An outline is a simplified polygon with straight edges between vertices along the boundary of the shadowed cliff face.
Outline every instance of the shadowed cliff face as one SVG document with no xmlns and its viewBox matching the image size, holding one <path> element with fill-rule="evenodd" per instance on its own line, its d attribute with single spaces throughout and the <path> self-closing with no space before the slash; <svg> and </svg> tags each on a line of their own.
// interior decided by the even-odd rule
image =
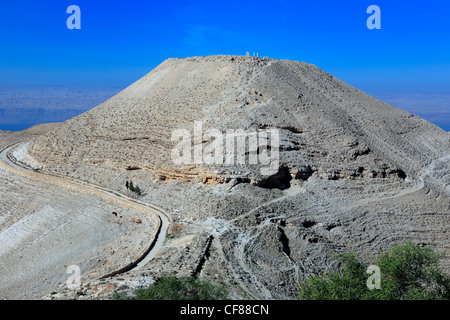
<svg viewBox="0 0 450 320">
<path fill-rule="evenodd" d="M 125 180 L 132 179 L 145 189 L 144 201 L 156 203 L 172 213 L 174 221 L 186 227 L 183 232 L 193 235 L 214 234 L 211 249 L 198 272 L 208 274 L 214 263 L 218 268 L 219 277 L 232 283 L 237 274 L 243 277 L 233 287 L 244 287 L 261 298 L 290 297 L 298 277 L 330 268 L 334 264 L 333 253 L 343 250 L 354 252 L 366 259 L 397 242 L 408 239 L 441 247 L 448 243 L 449 175 L 450 145 L 448 133 L 421 118 L 380 101 L 348 85 L 312 65 L 302 62 L 234 56 L 213 56 L 167 60 L 147 75 L 126 89 L 97 107 L 70 120 L 54 130 L 33 140 L 28 151 L 44 170 L 66 174 L 121 191 Z M 194 150 L 196 146 L 203 150 L 212 144 L 211 137 L 194 138 L 196 121 L 201 123 L 203 132 L 213 129 L 224 135 L 230 130 L 242 129 L 247 132 L 261 132 L 272 130 L 279 132 L 279 157 L 276 170 L 270 174 L 262 174 L 262 162 L 236 164 L 222 163 L 208 164 L 204 161 L 177 165 L 170 156 L 177 142 L 172 139 L 174 130 L 184 130 L 191 135 L 187 143 Z M 187 257 L 173 256 L 166 266 L 171 271 Z"/>
</svg>

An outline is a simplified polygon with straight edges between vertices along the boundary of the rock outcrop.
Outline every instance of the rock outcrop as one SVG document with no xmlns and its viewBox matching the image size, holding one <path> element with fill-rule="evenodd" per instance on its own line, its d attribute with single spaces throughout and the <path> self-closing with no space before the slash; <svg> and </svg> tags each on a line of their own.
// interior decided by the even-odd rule
<svg viewBox="0 0 450 320">
<path fill-rule="evenodd" d="M 201 243 L 211 239 L 207 257 L 193 256 L 191 252 L 165 251 L 148 266 L 148 273 L 162 268 L 171 273 L 178 273 L 185 261 L 204 261 L 197 274 L 210 275 L 232 288 L 234 297 L 279 299 L 292 298 L 298 280 L 313 273 L 327 270 L 335 265 L 334 253 L 341 251 L 353 252 L 367 260 L 396 243 L 409 239 L 445 250 L 449 243 L 450 181 L 450 138 L 447 132 L 420 118 L 374 98 L 310 64 L 295 61 L 233 56 L 212 56 L 167 60 L 147 75 L 109 100 L 32 141 L 28 150 L 33 159 L 42 164 L 42 170 L 65 174 L 123 192 L 125 180 L 133 179 L 145 191 L 142 200 L 159 205 L 171 213 L 174 222 L 184 227 L 182 237 L 202 237 Z M 176 164 L 171 157 L 177 142 L 171 138 L 175 130 L 189 133 L 189 147 L 204 150 L 212 143 L 211 137 L 194 138 L 195 123 L 201 123 L 203 133 L 212 128 L 224 135 L 230 130 L 242 129 L 246 132 L 268 132 L 275 129 L 280 133 L 279 157 L 274 172 L 264 175 L 265 164 L 248 162 L 240 164 L 195 162 Z M 177 243 L 177 236 L 170 241 Z"/>
</svg>

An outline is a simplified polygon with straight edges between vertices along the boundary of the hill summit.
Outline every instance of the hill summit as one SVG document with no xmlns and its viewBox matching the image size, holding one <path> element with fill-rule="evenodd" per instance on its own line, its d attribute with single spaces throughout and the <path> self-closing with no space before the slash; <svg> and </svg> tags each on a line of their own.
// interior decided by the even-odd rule
<svg viewBox="0 0 450 320">
<path fill-rule="evenodd" d="M 237 56 L 207 56 L 167 60 L 138 81 L 102 104 L 64 123 L 57 128 L 31 141 L 28 150 L 36 168 L 72 176 L 123 192 L 126 180 L 134 179 L 144 191 L 141 199 L 165 207 L 180 228 L 183 239 L 214 239 L 206 260 L 198 272 L 220 274 L 216 276 L 247 289 L 238 294 L 262 298 L 290 297 L 298 277 L 325 270 L 334 264 L 333 254 L 342 250 L 356 253 L 363 258 L 368 258 L 392 245 L 407 239 L 443 248 L 448 242 L 448 223 L 450 187 L 450 135 L 440 128 L 412 114 L 382 102 L 349 85 L 311 64 L 296 61 Z M 192 257 L 173 250 L 163 265 L 172 271 Z M 247 140 L 243 154 L 239 149 L 233 138 L 243 133 Z M 155 266 L 164 261 L 156 259 Z"/>
</svg>

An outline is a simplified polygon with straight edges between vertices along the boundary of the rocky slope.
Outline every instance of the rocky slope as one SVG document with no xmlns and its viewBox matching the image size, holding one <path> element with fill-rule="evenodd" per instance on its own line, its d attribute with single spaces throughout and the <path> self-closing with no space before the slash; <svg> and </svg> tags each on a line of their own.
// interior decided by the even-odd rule
<svg viewBox="0 0 450 320">
<path fill-rule="evenodd" d="M 449 241 L 450 177 L 450 137 L 448 133 L 421 118 L 375 99 L 312 65 L 303 62 L 236 56 L 212 56 L 167 60 L 139 81 L 97 107 L 32 140 L 28 152 L 40 170 L 68 175 L 123 192 L 125 180 L 133 179 L 145 192 L 141 200 L 159 205 L 167 210 L 180 230 L 148 267 L 147 274 L 185 272 L 210 276 L 229 285 L 235 298 L 292 298 L 298 280 L 315 272 L 321 272 L 335 265 L 333 254 L 340 251 L 353 252 L 365 260 L 405 239 L 447 250 Z M 264 175 L 262 163 L 252 164 L 175 164 L 170 157 L 177 142 L 171 139 L 175 130 L 184 129 L 193 136 L 196 121 L 201 121 L 203 130 L 216 129 L 223 134 L 232 129 L 261 132 L 277 128 L 280 135 L 279 160 L 273 173 Z M 207 149 L 215 140 L 204 136 L 188 143 L 194 150 L 197 145 Z M 205 250 L 197 250 L 198 243 L 212 242 Z"/>
<path fill-rule="evenodd" d="M 109 273 L 120 269 L 136 260 L 147 249 L 157 230 L 158 225 L 154 215 L 122 202 L 117 199 L 98 192 L 92 192 L 88 188 L 74 185 L 53 177 L 47 177 L 37 173 L 14 169 L 0 161 L 0 191 L 1 195 L 0 204 L 0 267 L 2 271 L 0 275 L 0 299 L 40 299 L 44 294 L 52 292 L 54 287 L 61 283 L 65 284 L 72 272 L 67 271 L 69 266 L 78 266 L 83 281 L 94 280 Z"/>
<path fill-rule="evenodd" d="M 19 131 L 6 131 L 0 130 L 0 150 L 7 146 L 20 141 L 28 140 L 32 138 L 47 132 L 55 128 L 61 124 L 59 123 L 47 123 L 45 124 L 39 124 L 31 127 L 25 130 Z"/>
</svg>

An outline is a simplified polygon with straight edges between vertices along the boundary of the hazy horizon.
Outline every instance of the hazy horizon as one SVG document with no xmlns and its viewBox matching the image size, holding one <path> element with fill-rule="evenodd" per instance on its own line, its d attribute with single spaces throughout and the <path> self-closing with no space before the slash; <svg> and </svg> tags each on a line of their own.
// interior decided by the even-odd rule
<svg viewBox="0 0 450 320">
<path fill-rule="evenodd" d="M 20 131 L 37 124 L 46 123 L 63 122 L 99 105 L 125 88 L 109 86 L 51 86 L 33 85 L 11 86 L 0 85 L 0 130 L 9 131 Z M 436 125 L 446 131 L 450 131 L 450 95 L 438 93 L 422 93 L 405 91 L 396 93 L 389 91 L 364 89 L 360 87 L 359 89 L 387 103 L 416 115 Z"/>
<path fill-rule="evenodd" d="M 122 88 L 112 87 L 99 87 L 88 86 L 84 87 L 76 86 L 44 86 L 34 85 L 12 86 L 0 86 L 0 130 L 9 131 L 18 131 L 26 129 L 36 124 L 47 123 L 63 122 L 99 105 L 123 89 Z"/>
<path fill-rule="evenodd" d="M 69 3 L 25 0 L 20 2 L 6 2 L 0 12 L 0 28 L 5 31 L 0 34 L 0 86 L 60 86 L 69 88 L 80 87 L 86 89 L 96 87 L 123 89 L 143 76 L 168 58 L 224 54 L 229 55 L 244 55 L 248 52 L 279 59 L 302 61 L 313 64 L 349 84 L 380 99 L 424 118 L 450 132 L 450 46 L 447 13 L 450 9 L 450 1 L 431 0 L 426 2 L 378 0 L 374 3 L 360 0 L 334 1 L 263 0 L 259 1 L 199 2 L 172 1 L 160 2 L 130 0 L 125 3 L 79 0 L 72 4 L 80 7 L 81 29 L 69 29 L 66 23 L 70 15 L 66 13 Z M 77 95 L 70 89 L 65 92 L 73 95 L 73 101 L 68 104 L 62 93 L 52 98 L 55 103 L 61 102 L 68 114 L 48 114 L 43 119 L 53 121 L 63 121 L 102 102 L 108 96 L 107 92 L 89 93 L 83 96 Z M 5 112 L 0 117 L 0 127 L 37 123 L 41 120 L 25 112 L 21 113 L 28 118 L 15 121 L 12 115 L 7 121 Z M 367 12 L 369 5 L 378 5 L 381 11 L 381 29 L 369 29 L 366 22 L 370 16 Z M 33 108 L 22 100 L 20 108 Z M 32 107 L 41 109 L 43 103 L 37 102 Z M 0 100 L 7 103 L 9 99 L 0 95 Z"/>
</svg>

